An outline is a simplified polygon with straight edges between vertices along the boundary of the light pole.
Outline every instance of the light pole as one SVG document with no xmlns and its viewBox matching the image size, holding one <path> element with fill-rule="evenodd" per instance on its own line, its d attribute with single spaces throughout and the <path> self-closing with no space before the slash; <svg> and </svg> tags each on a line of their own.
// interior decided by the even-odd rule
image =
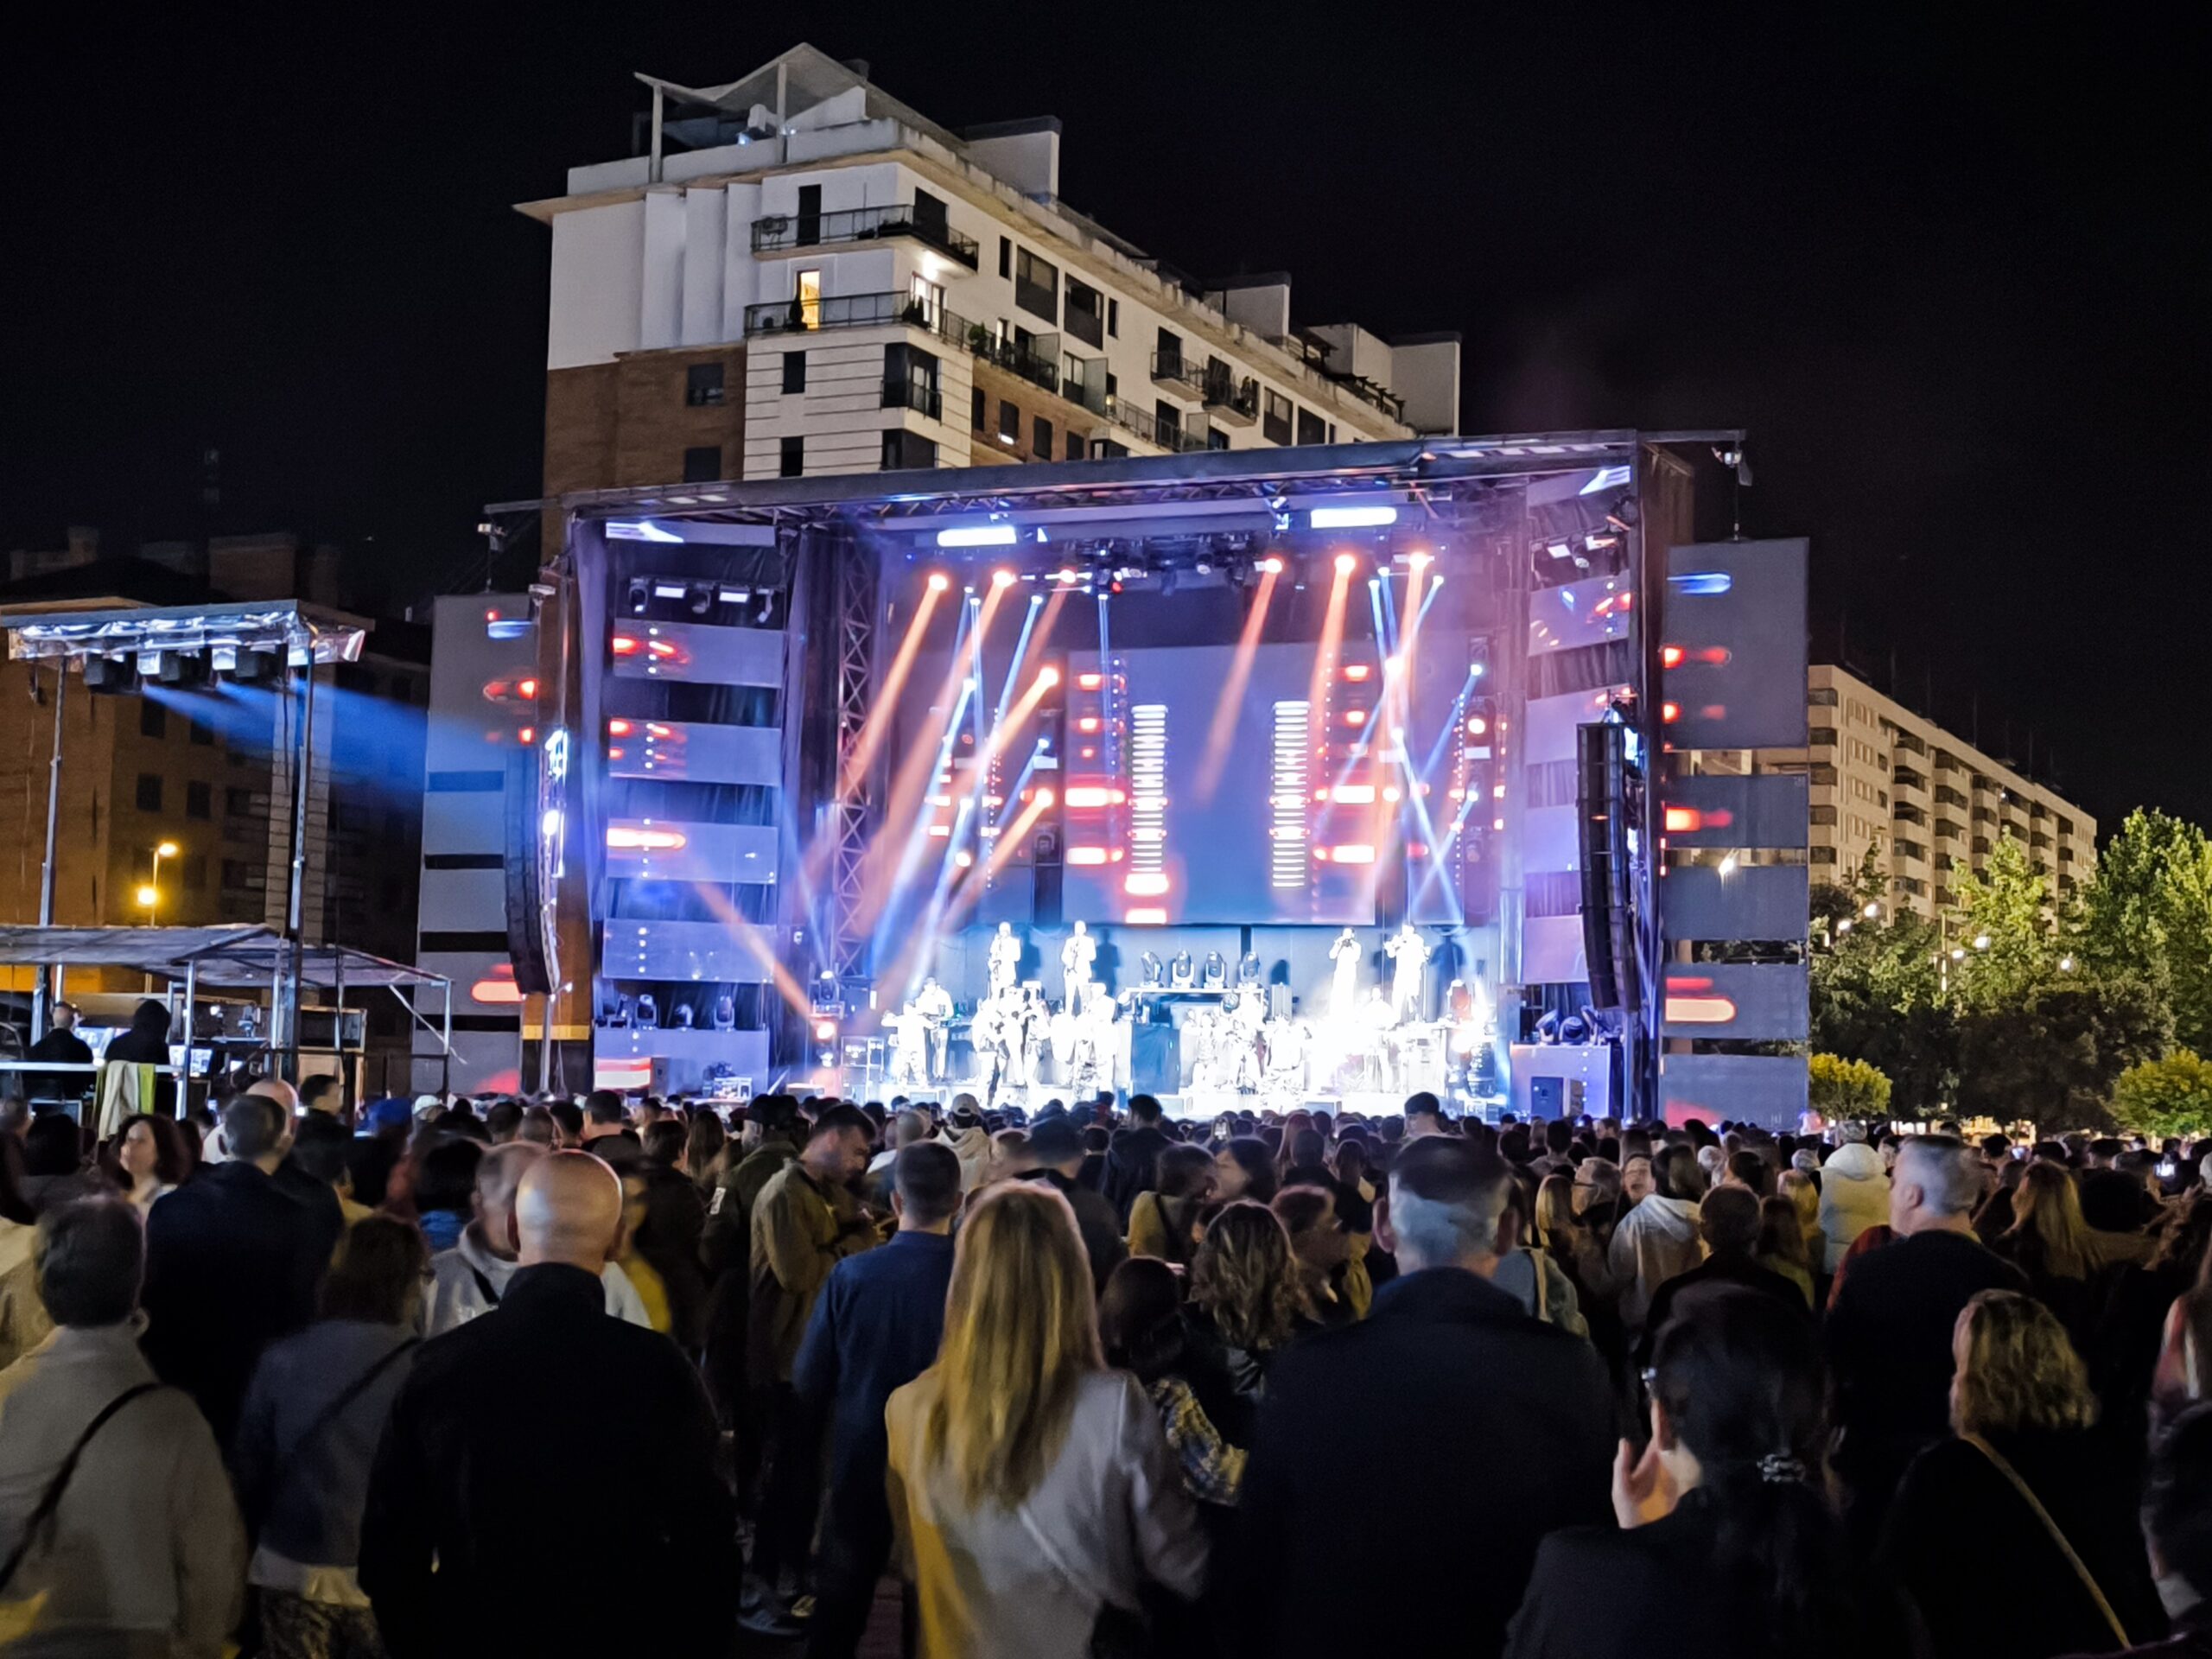
<svg viewBox="0 0 2212 1659">
<path fill-rule="evenodd" d="M 139 891 L 140 903 L 148 909 L 149 925 L 154 920 L 152 912 L 158 899 L 159 870 L 163 859 L 177 857 L 180 849 L 175 842 L 164 840 L 153 849 L 151 873 L 149 884 Z"/>
</svg>

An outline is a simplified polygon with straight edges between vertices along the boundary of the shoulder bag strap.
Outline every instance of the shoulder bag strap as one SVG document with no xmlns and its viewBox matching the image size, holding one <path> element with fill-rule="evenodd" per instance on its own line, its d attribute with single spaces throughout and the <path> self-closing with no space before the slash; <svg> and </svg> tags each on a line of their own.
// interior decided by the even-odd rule
<svg viewBox="0 0 2212 1659">
<path fill-rule="evenodd" d="M 67 1453 L 27 1521 L 22 1537 L 0 1568 L 0 1591 L 4 1591 L 14 1579 L 42 1530 L 55 1515 L 86 1446 L 110 1420 L 137 1398 L 157 1390 L 162 1385 L 152 1381 L 132 1386 L 110 1401 L 93 1416 Z"/>
<path fill-rule="evenodd" d="M 500 1303 L 500 1296 L 490 1280 L 481 1268 L 472 1263 L 467 1263 L 475 1283 L 489 1306 L 496 1308 Z"/>
<path fill-rule="evenodd" d="M 2122 1648 L 2131 1646 L 2130 1639 L 2120 1618 L 2089 1569 L 2027 1483 L 1994 1447 L 1979 1434 L 1965 1433 L 1959 1438 L 1979 1451 L 2016 1491 L 2062 1552 Z"/>
<path fill-rule="evenodd" d="M 280 1491 L 302 1452 L 322 1433 L 399 1358 L 420 1344 L 422 1338 L 411 1335 L 370 1365 L 327 1404 L 284 1451 L 264 1489 L 272 1497 Z"/>
</svg>

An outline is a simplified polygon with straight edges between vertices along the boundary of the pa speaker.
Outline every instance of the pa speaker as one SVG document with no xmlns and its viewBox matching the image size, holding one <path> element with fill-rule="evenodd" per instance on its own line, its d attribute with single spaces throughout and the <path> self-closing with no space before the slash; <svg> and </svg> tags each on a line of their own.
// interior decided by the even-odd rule
<svg viewBox="0 0 2212 1659">
<path fill-rule="evenodd" d="M 137 687 L 136 664 L 127 658 L 89 657 L 84 660 L 83 677 L 87 690 L 97 694 L 115 695 L 130 692 Z"/>
<path fill-rule="evenodd" d="M 1629 804 L 1625 727 L 1610 721 L 1586 724 L 1578 728 L 1577 780 L 1580 828 L 1581 919 L 1592 1006 L 1614 1011 L 1637 1006 L 1640 1001 L 1630 862 L 1627 842 Z"/>
<path fill-rule="evenodd" d="M 553 988 L 544 951 L 541 915 L 541 852 L 537 843 L 537 749 L 518 749 L 508 755 L 505 791 L 505 909 L 508 944 L 517 989 L 525 995 L 548 995 Z"/>
</svg>

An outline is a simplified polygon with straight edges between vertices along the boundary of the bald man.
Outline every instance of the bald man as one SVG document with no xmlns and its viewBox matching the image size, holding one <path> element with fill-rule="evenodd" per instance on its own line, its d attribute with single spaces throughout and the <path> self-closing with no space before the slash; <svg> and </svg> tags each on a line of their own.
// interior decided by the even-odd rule
<svg viewBox="0 0 2212 1659">
<path fill-rule="evenodd" d="M 437 1336 L 497 1307 L 519 1264 L 517 1211 L 518 1192 L 529 1169 L 549 1154 L 543 1146 L 518 1141 L 494 1147 L 479 1161 L 473 1201 L 474 1216 L 455 1247 L 435 1254 L 431 1262 L 434 1279 L 428 1314 L 428 1335 Z M 607 1313 L 636 1325 L 650 1325 L 649 1317 L 640 1297 L 618 1263 L 603 1260 L 597 1268 L 605 1287 Z"/>
<path fill-rule="evenodd" d="M 617 1246 L 624 1201 L 620 1180 L 601 1160 L 566 1151 L 531 1160 L 513 1194 L 517 1264 L 497 1308 L 425 1344 L 396 1404 L 375 1459 L 362 1531 L 358 1571 L 391 1659 L 508 1651 L 726 1653 L 733 1639 L 734 1590 L 739 1580 L 733 1503 L 715 1471 L 717 1430 L 696 1374 L 668 1338 L 607 1316 L 600 1269 Z M 620 1596 L 600 1583 L 570 1584 L 547 1579 L 550 1541 L 617 1537 L 639 1541 L 653 1553 L 655 1587 L 651 1596 Z M 622 1432 L 578 1442 L 578 1414 L 603 1401 L 620 1409 Z"/>
</svg>

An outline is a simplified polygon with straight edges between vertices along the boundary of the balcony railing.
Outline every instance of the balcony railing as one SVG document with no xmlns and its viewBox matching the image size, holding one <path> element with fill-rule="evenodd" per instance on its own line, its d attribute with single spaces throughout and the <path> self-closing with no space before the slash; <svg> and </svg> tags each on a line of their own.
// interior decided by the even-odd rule
<svg viewBox="0 0 2212 1659">
<path fill-rule="evenodd" d="M 797 298 L 759 303 L 746 308 L 744 329 L 747 336 L 900 324 L 922 329 L 953 344 L 963 344 L 972 325 L 943 307 L 895 291 L 821 297 L 811 301 Z"/>
<path fill-rule="evenodd" d="M 1260 405 L 1260 389 L 1256 379 L 1249 377 L 1240 380 L 1225 370 L 1210 370 L 1205 378 L 1203 401 L 1219 420 L 1248 426 L 1258 418 Z"/>
<path fill-rule="evenodd" d="M 1173 386 L 1186 396 L 1204 397 L 1206 389 L 1206 374 L 1205 362 L 1183 352 L 1154 351 L 1151 358 L 1151 378 L 1155 384 Z"/>
<path fill-rule="evenodd" d="M 1107 420 L 1146 443 L 1176 453 L 1201 453 L 1211 447 L 1210 439 L 1203 426 L 1193 430 L 1179 427 L 1162 429 L 1154 416 L 1115 397 L 1104 399 L 1102 412 Z"/>
<path fill-rule="evenodd" d="M 881 408 L 910 409 L 931 420 L 942 420 L 942 394 L 940 387 L 911 377 L 900 376 L 886 378 L 882 385 Z"/>
<path fill-rule="evenodd" d="M 808 215 L 771 215 L 753 221 L 751 241 L 755 252 L 773 253 L 806 247 L 900 237 L 914 238 L 974 270 L 979 267 L 980 251 L 976 239 L 955 231 L 941 220 L 918 217 L 911 202 Z"/>
<path fill-rule="evenodd" d="M 1060 388 L 1059 365 L 1032 349 L 1000 337 L 981 325 L 972 325 L 968 330 L 963 342 L 972 354 L 1057 395 Z"/>
</svg>

